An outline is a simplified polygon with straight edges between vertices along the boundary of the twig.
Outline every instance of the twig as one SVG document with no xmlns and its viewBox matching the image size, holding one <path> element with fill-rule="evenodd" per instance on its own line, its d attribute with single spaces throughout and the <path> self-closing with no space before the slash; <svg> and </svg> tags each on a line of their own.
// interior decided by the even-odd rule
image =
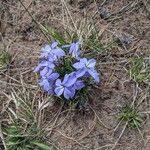
<svg viewBox="0 0 150 150">
<path fill-rule="evenodd" d="M 150 3 L 149 5 L 147 0 L 144 0 L 142 1 L 146 8 L 149 14 L 150 14 Z"/>
<path fill-rule="evenodd" d="M 0 79 L 0 83 L 5 85 L 9 85 L 13 86 L 22 87 L 22 85 L 21 84 L 9 83 L 5 81 L 1 81 Z M 38 87 L 39 86 L 28 84 L 23 85 L 27 88 L 34 89 Z"/>
<path fill-rule="evenodd" d="M 120 135 L 111 149 L 112 150 L 115 148 L 123 134 L 128 124 L 128 122 L 125 123 L 127 124 L 125 124 L 123 129 Z"/>
<path fill-rule="evenodd" d="M 78 139 L 78 141 L 79 141 L 86 137 L 92 132 L 95 127 L 97 118 L 96 114 L 94 112 L 95 116 L 93 122 L 93 124 L 91 128 L 88 132 L 89 133 L 84 134 L 83 136 Z"/>
<path fill-rule="evenodd" d="M 55 114 L 55 116 L 49 121 L 49 123 L 47 123 L 47 125 L 44 128 L 47 128 L 50 124 L 53 121 L 53 123 L 50 132 L 48 133 L 48 137 L 52 133 L 52 131 L 57 121 L 59 116 L 60 116 L 61 111 L 64 105 L 64 104 L 60 108 L 57 113 Z M 54 118 L 56 119 L 53 121 Z M 56 118 L 55 117 L 56 117 Z"/>
<path fill-rule="evenodd" d="M 100 6 L 102 7 L 103 6 L 107 3 L 107 0 L 104 0 L 101 4 Z"/>
<path fill-rule="evenodd" d="M 19 1 L 29 15 L 35 23 L 36 24 L 37 24 L 39 28 L 42 33 L 46 38 L 48 41 L 50 40 L 43 30 L 41 29 L 45 27 L 44 26 L 36 21 L 35 19 L 31 14 L 26 7 L 22 2 L 21 0 L 19 0 Z"/>
<path fill-rule="evenodd" d="M 93 150 L 99 150 L 104 148 L 113 146 L 113 144 L 109 144 L 102 146 L 95 149 Z M 121 144 L 116 144 L 119 145 Z"/>
<path fill-rule="evenodd" d="M 67 6 L 66 2 L 63 0 L 61 0 L 65 7 L 70 18 L 77 33 L 77 31 L 78 31 L 74 21 Z"/>
<path fill-rule="evenodd" d="M 114 135 L 114 133 L 120 125 L 122 123 L 123 119 L 121 119 L 114 129 L 113 133 Z"/>
<path fill-rule="evenodd" d="M 81 146 L 83 147 L 91 150 L 91 148 L 90 148 L 86 146 L 85 146 L 73 138 L 68 136 L 57 130 L 56 129 L 57 132 L 66 138 L 75 142 Z"/>
<path fill-rule="evenodd" d="M 138 112 L 141 114 L 150 114 L 150 111 L 141 111 L 143 112 Z"/>
<path fill-rule="evenodd" d="M 2 141 L 3 145 L 5 149 L 6 150 L 7 150 L 7 149 L 4 139 L 2 132 L 1 125 L 0 123 L 0 137 Z"/>
<path fill-rule="evenodd" d="M 99 117 L 95 111 L 92 107 L 92 105 L 91 107 L 88 103 L 89 106 L 95 114 L 98 120 L 101 124 L 101 125 L 107 129 L 111 130 L 110 129 L 112 128 L 106 126 Z"/>
</svg>

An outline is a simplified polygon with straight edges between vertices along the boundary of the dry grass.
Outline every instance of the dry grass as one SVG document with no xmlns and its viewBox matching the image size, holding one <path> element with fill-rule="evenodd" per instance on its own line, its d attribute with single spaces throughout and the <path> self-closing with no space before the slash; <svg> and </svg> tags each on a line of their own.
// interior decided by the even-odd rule
<svg viewBox="0 0 150 150">
<path fill-rule="evenodd" d="M 150 33 L 150 10 L 150 5 L 147 0 L 111 1 L 90 1 L 87 3 L 82 0 L 69 1 L 69 0 L 38 1 L 24 0 L 23 5 L 18 1 L 1 1 L 0 6 L 2 10 L 0 16 L 0 25 L 1 37 L 0 52 L 7 51 L 11 56 L 11 60 L 0 72 L 0 139 L 0 149 L 7 149 L 6 135 L 2 131 L 4 126 L 17 122 L 22 134 L 31 137 L 31 135 L 37 140 L 43 141 L 53 149 L 64 150 L 84 150 L 88 149 L 93 150 L 132 150 L 136 149 L 143 150 L 149 150 L 150 144 L 150 86 L 150 82 L 149 78 L 150 72 L 150 53 L 149 49 Z M 43 26 L 58 32 L 65 38 L 67 42 L 78 39 L 82 44 L 82 52 L 89 57 L 95 57 L 98 62 L 97 66 L 102 75 L 102 79 L 101 84 L 95 87 L 90 92 L 90 102 L 83 108 L 78 109 L 69 108 L 61 104 L 56 102 L 39 88 L 37 84 L 38 77 L 33 73 L 33 69 L 38 60 L 39 49 L 43 43 L 54 38 L 43 31 Z M 120 111 L 126 105 L 131 106 L 142 117 L 141 127 L 134 130 L 128 128 L 128 121 L 119 121 L 117 117 Z M 103 18 L 99 11 L 100 7 L 106 8 L 110 15 Z M 26 130 L 33 125 L 37 132 L 30 131 Z M 137 63 L 135 58 L 139 58 Z"/>
</svg>

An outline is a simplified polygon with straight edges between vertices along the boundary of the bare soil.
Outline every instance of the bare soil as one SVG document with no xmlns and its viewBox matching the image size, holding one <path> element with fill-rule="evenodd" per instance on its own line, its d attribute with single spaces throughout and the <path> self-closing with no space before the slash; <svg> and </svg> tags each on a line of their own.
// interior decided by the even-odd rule
<svg viewBox="0 0 150 150">
<path fill-rule="evenodd" d="M 67 109 L 67 110 L 57 103 L 47 107 L 43 113 L 43 120 L 40 125 L 42 127 L 48 125 L 49 121 L 53 121 L 48 126 L 45 140 L 54 143 L 58 149 L 63 150 L 118 150 L 150 150 L 150 118 L 149 113 L 141 114 L 143 120 L 141 131 L 143 135 L 143 139 L 137 130 L 132 130 L 126 127 L 124 121 L 119 125 L 117 115 L 123 106 L 130 105 L 135 100 L 136 108 L 138 112 L 150 112 L 150 90 L 144 85 L 142 85 L 137 88 L 127 72 L 128 66 L 126 61 L 133 56 L 139 56 L 150 57 L 150 4 L 146 5 L 146 0 L 99 0 L 95 1 L 89 0 L 66 0 L 67 6 L 74 21 L 79 20 L 84 17 L 83 13 L 87 11 L 88 17 L 96 12 L 96 16 L 94 20 L 98 25 L 101 32 L 102 42 L 107 43 L 113 41 L 123 34 L 132 39 L 125 46 L 113 45 L 107 52 L 105 51 L 98 55 L 97 54 L 98 68 L 102 75 L 101 83 L 91 91 L 91 102 L 85 106 L 84 110 Z M 20 84 L 17 81 L 23 80 L 31 91 L 38 87 L 37 78 L 33 72 L 33 69 L 36 65 L 38 61 L 38 56 L 41 46 L 45 43 L 46 39 L 40 31 L 38 27 L 22 6 L 19 1 L 13 0 L 2 0 L 0 3 L 1 10 L 0 30 L 2 35 L 0 40 L 0 51 L 4 48 L 8 50 L 13 57 L 13 61 L 5 72 L 0 76 L 1 80 L 0 87 L 0 110 L 2 113 L 0 117 L 1 122 L 5 121 L 8 117 L 3 108 L 8 103 L 6 98 L 2 91 L 8 93 L 11 88 L 10 83 L 14 87 L 19 88 Z M 36 20 L 38 22 L 44 25 L 52 27 L 59 31 L 61 33 L 63 33 L 62 24 L 62 10 L 62 2 L 59 0 L 39 0 L 35 1 L 31 0 L 24 0 L 23 3 Z M 112 15 L 103 19 L 98 10 L 102 7 L 104 8 Z M 37 96 L 36 100 L 40 100 L 43 98 Z"/>
</svg>

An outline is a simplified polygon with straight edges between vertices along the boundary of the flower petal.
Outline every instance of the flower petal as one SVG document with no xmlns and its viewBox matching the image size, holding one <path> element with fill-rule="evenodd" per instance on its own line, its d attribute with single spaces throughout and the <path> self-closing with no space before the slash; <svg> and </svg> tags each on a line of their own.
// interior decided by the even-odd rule
<svg viewBox="0 0 150 150">
<path fill-rule="evenodd" d="M 54 69 L 55 65 L 51 62 L 48 62 L 47 67 L 53 69 Z"/>
<path fill-rule="evenodd" d="M 45 46 L 41 48 L 41 50 L 43 53 L 46 52 L 50 52 L 52 50 L 50 46 L 51 45 L 47 45 L 47 43 Z"/>
<path fill-rule="evenodd" d="M 51 46 L 46 44 L 45 46 L 41 48 L 41 54 L 40 58 L 45 58 L 43 57 L 47 58 L 49 54 L 50 54 L 52 50 Z"/>
<path fill-rule="evenodd" d="M 81 62 L 85 64 L 87 64 L 88 61 L 87 58 L 84 58 L 80 59 L 80 63 Z"/>
<path fill-rule="evenodd" d="M 68 78 L 69 79 L 65 82 L 63 82 L 66 87 L 69 87 L 73 85 L 76 81 L 77 80 L 76 75 L 75 73 L 72 73 L 67 76 Z"/>
<path fill-rule="evenodd" d="M 42 67 L 46 67 L 48 65 L 48 61 L 44 61 L 46 60 L 42 61 L 41 61 L 39 65 Z"/>
<path fill-rule="evenodd" d="M 34 70 L 34 72 L 39 72 L 41 68 L 41 67 L 40 63 Z"/>
<path fill-rule="evenodd" d="M 47 58 L 48 56 L 48 52 L 42 52 L 40 56 L 40 58 Z"/>
<path fill-rule="evenodd" d="M 40 86 L 43 86 L 44 84 L 43 80 L 44 82 L 44 79 L 40 79 L 38 82 Z"/>
<path fill-rule="evenodd" d="M 67 73 L 64 77 L 63 82 L 61 83 L 66 84 L 67 80 L 68 82 L 69 75 Z"/>
<path fill-rule="evenodd" d="M 44 68 L 41 72 L 40 70 L 40 75 L 43 76 L 44 76 L 48 73 L 48 69 L 49 68 L 45 67 Z"/>
<path fill-rule="evenodd" d="M 47 79 L 43 79 L 43 77 L 40 81 L 39 79 L 39 85 L 42 86 L 45 91 L 47 91 L 52 88 L 50 83 L 49 83 Z"/>
<path fill-rule="evenodd" d="M 60 86 L 61 87 L 56 87 L 55 90 L 56 95 L 58 96 L 62 95 L 63 91 L 64 91 L 64 87 Z"/>
<path fill-rule="evenodd" d="M 43 61 L 41 62 L 40 62 L 38 66 L 34 69 L 34 72 L 39 72 L 42 67 L 47 66 L 47 61 Z"/>
<path fill-rule="evenodd" d="M 84 68 L 79 70 L 76 72 L 76 77 L 79 78 L 85 75 L 86 71 L 86 69 Z"/>
<path fill-rule="evenodd" d="M 74 64 L 73 65 L 74 68 L 78 70 L 84 68 L 85 66 L 84 62 L 80 62 L 82 61 L 78 62 Z"/>
<path fill-rule="evenodd" d="M 78 44 L 78 42 L 76 43 L 72 43 L 70 47 L 69 53 L 73 55 L 71 56 L 74 57 L 78 59 L 80 54 L 79 42 Z"/>
<path fill-rule="evenodd" d="M 72 97 L 72 95 L 71 91 L 67 88 L 65 88 L 64 91 L 64 96 L 67 100 L 68 99 Z"/>
<path fill-rule="evenodd" d="M 57 79 L 55 85 L 58 86 L 62 86 L 62 83 L 60 79 Z"/>
<path fill-rule="evenodd" d="M 54 49 L 56 46 L 57 48 L 58 42 L 54 42 L 51 44 L 51 48 Z"/>
<path fill-rule="evenodd" d="M 70 98 L 71 97 L 72 99 L 75 95 L 75 90 L 73 86 L 69 88 L 71 92 Z"/>
<path fill-rule="evenodd" d="M 49 89 L 48 94 L 51 94 L 49 95 L 54 94 L 54 90 L 53 89 Z"/>
<path fill-rule="evenodd" d="M 53 70 L 52 69 L 48 69 L 48 73 L 47 71 L 46 75 L 47 79 L 52 73 Z"/>
<path fill-rule="evenodd" d="M 87 63 L 87 67 L 90 68 L 95 67 L 96 63 L 96 60 L 94 59 L 90 59 Z"/>
<path fill-rule="evenodd" d="M 94 78 L 96 82 L 99 82 L 100 80 L 99 75 L 96 70 L 92 69 L 88 69 L 88 73 Z"/>
<path fill-rule="evenodd" d="M 48 80 L 44 80 L 44 83 L 43 88 L 45 91 L 49 91 L 51 89 L 50 82 L 49 84 Z"/>
<path fill-rule="evenodd" d="M 48 57 L 48 61 L 50 62 L 54 62 L 55 59 L 53 54 L 49 54 Z"/>
<path fill-rule="evenodd" d="M 71 55 L 74 50 L 75 48 L 75 43 L 72 43 L 70 46 L 69 54 L 70 53 Z"/>
<path fill-rule="evenodd" d="M 74 87 L 76 90 L 79 90 L 83 88 L 84 86 L 85 88 L 85 85 L 82 80 L 79 80 L 75 82 Z"/>
<path fill-rule="evenodd" d="M 58 57 L 59 58 L 64 56 L 65 54 L 65 52 L 60 48 L 56 48 L 52 50 L 52 53 Z"/>
<path fill-rule="evenodd" d="M 48 80 L 53 80 L 53 81 L 57 79 L 59 76 L 59 74 L 57 73 L 52 73 L 49 77 L 48 75 Z"/>
</svg>

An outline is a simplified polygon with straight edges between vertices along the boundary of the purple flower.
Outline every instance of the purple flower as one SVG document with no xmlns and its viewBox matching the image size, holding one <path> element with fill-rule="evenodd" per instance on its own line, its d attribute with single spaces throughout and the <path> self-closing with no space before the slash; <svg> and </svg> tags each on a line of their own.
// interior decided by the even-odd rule
<svg viewBox="0 0 150 150">
<path fill-rule="evenodd" d="M 35 69 L 34 72 L 39 72 L 40 70 L 40 75 L 43 76 L 45 76 L 47 74 L 51 74 L 55 66 L 52 62 L 48 61 L 43 61 L 40 63 L 39 64 Z"/>
<path fill-rule="evenodd" d="M 55 92 L 57 96 L 61 96 L 63 93 L 63 96 L 67 99 L 73 98 L 75 94 L 75 88 L 74 90 L 73 86 L 77 79 L 75 74 L 73 71 L 73 73 L 65 75 L 64 80 L 62 81 L 59 79 L 57 79 L 55 85 L 56 85 Z"/>
<path fill-rule="evenodd" d="M 99 75 L 95 68 L 96 63 L 96 59 L 91 59 L 87 60 L 86 58 L 80 58 L 80 47 L 79 42 L 74 42 L 68 45 L 66 45 L 59 47 L 57 42 L 54 42 L 50 45 L 45 45 L 41 50 L 41 56 L 39 65 L 35 68 L 34 72 L 39 72 L 40 76 L 39 84 L 48 94 L 52 94 L 57 96 L 61 96 L 66 99 L 68 100 L 73 98 L 74 96 L 75 98 L 76 91 L 80 90 L 85 87 L 84 80 L 84 79 L 88 77 L 90 77 L 94 78 L 94 81 L 99 82 Z M 64 51 L 64 50 L 68 49 L 68 55 L 70 55 L 76 59 L 76 63 L 72 64 L 71 65 L 77 70 L 72 72 L 71 73 L 72 69 L 67 69 L 69 68 L 67 63 L 69 57 L 63 57 L 66 55 Z M 66 72 L 64 71 L 68 72 L 70 70 L 69 74 L 63 75 L 64 79 L 58 77 Z M 58 72 L 59 73 L 53 71 L 57 70 L 57 68 L 54 67 L 63 67 L 62 69 L 58 70 Z M 62 64 L 67 65 L 67 66 L 62 66 L 64 65 Z M 85 77 L 84 78 L 80 78 L 83 77 Z"/>
<path fill-rule="evenodd" d="M 47 79 L 50 81 L 55 81 L 57 78 L 58 80 L 59 74 L 54 72 L 49 75 L 47 75 Z"/>
<path fill-rule="evenodd" d="M 43 76 L 42 79 L 39 80 L 40 87 L 41 86 L 42 86 L 44 90 L 48 92 L 50 94 L 54 94 L 54 84 L 56 80 L 57 78 L 58 80 L 59 74 L 57 73 L 52 73 L 46 76 Z"/>
<path fill-rule="evenodd" d="M 77 80 L 74 84 L 74 86 L 73 84 L 74 89 L 79 90 L 83 88 L 84 86 L 85 88 L 85 85 L 82 80 Z"/>
<path fill-rule="evenodd" d="M 45 77 L 39 80 L 39 85 L 42 87 L 44 87 L 42 88 L 50 94 L 53 94 L 54 92 L 53 88 L 54 90 L 53 86 L 54 88 L 54 82 L 49 82 L 49 80 Z"/>
<path fill-rule="evenodd" d="M 41 48 L 41 58 L 45 57 L 46 58 L 47 58 L 49 53 L 51 53 L 52 49 L 53 49 L 57 46 L 57 42 L 55 42 L 50 45 L 46 44 L 45 46 Z"/>
<path fill-rule="evenodd" d="M 77 59 L 79 59 L 80 52 L 79 43 L 78 41 L 77 43 L 73 43 L 70 45 L 70 49 L 69 52 L 72 56 L 73 57 Z"/>
<path fill-rule="evenodd" d="M 96 61 L 97 60 L 93 59 L 88 60 L 85 58 L 81 59 L 79 59 L 81 60 L 73 65 L 73 66 L 76 70 L 77 69 L 76 75 L 78 78 L 83 76 L 85 75 L 89 76 L 88 75 L 92 76 L 95 80 L 97 82 L 99 82 L 99 75 L 95 69 Z"/>
<path fill-rule="evenodd" d="M 42 48 L 41 51 L 42 51 L 41 58 L 46 58 L 50 55 L 53 56 L 53 59 L 56 60 L 64 56 L 65 54 L 65 53 L 62 49 L 58 47 L 58 43 L 56 42 L 54 42 L 50 45 L 44 45 L 46 46 Z"/>
</svg>

